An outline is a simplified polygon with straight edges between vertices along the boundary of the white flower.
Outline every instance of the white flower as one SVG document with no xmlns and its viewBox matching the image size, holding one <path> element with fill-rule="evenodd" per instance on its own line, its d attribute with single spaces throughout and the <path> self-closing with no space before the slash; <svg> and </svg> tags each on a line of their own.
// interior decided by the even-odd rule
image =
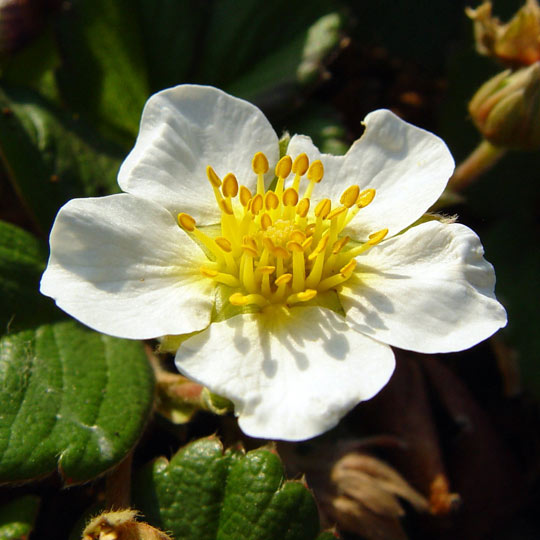
<svg viewBox="0 0 540 540">
<path fill-rule="evenodd" d="M 484 259 L 479 239 L 467 226 L 431 221 L 411 227 L 440 196 L 453 169 L 453 160 L 445 144 L 434 135 L 410 125 L 383 109 L 367 115 L 364 134 L 344 156 L 321 155 L 308 137 L 295 135 L 290 141 L 286 156 L 279 160 L 278 139 L 267 119 L 255 106 L 210 87 L 186 85 L 166 90 L 151 97 L 144 109 L 138 141 L 121 168 L 118 181 L 125 194 L 69 201 L 59 212 L 50 236 L 51 256 L 40 289 L 74 317 L 98 331 L 125 338 L 141 339 L 192 333 L 176 352 L 176 364 L 181 372 L 234 402 L 241 428 L 250 436 L 291 440 L 311 438 L 334 426 L 356 403 L 373 397 L 386 383 L 394 370 L 394 355 L 389 345 L 426 353 L 458 351 L 478 343 L 506 324 L 506 312 L 494 297 L 494 270 Z M 275 167 L 278 178 L 271 190 Z"/>
</svg>

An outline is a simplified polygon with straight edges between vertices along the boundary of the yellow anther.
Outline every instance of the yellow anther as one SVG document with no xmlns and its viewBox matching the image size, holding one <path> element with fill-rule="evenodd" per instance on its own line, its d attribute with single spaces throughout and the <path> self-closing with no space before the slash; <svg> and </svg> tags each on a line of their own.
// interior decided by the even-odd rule
<svg viewBox="0 0 540 540">
<path fill-rule="evenodd" d="M 381 230 L 376 232 L 369 235 L 369 239 L 367 243 L 367 244 L 371 245 L 375 245 L 382 241 L 386 236 L 388 233 L 388 229 L 383 229 Z"/>
<path fill-rule="evenodd" d="M 373 189 L 369 188 L 361 192 L 357 200 L 357 205 L 360 209 L 367 206 L 372 202 L 374 198 L 376 193 L 375 189 Z"/>
<path fill-rule="evenodd" d="M 219 272 L 216 270 L 208 268 L 202 267 L 200 269 L 201 274 L 206 277 L 213 278 L 217 276 L 218 276 Z"/>
<path fill-rule="evenodd" d="M 258 194 L 256 194 L 253 198 L 252 200 L 251 209 L 250 209 L 253 214 L 253 215 L 257 215 L 261 210 L 263 207 L 263 199 L 262 195 Z"/>
<path fill-rule="evenodd" d="M 302 198 L 304 199 L 300 200 L 297 206 L 296 211 L 297 215 L 298 215 L 302 218 L 306 217 L 310 207 L 310 200 L 306 198 Z"/>
<path fill-rule="evenodd" d="M 336 241 L 333 246 L 332 251 L 333 254 L 338 254 L 343 248 L 350 240 L 350 236 L 345 236 Z"/>
<path fill-rule="evenodd" d="M 190 232 L 194 231 L 196 224 L 196 222 L 194 218 L 188 214 L 184 213 L 179 213 L 177 217 L 178 222 L 180 226 L 180 227 L 189 232 Z"/>
<path fill-rule="evenodd" d="M 257 152 L 254 156 L 252 162 L 252 168 L 255 174 L 265 174 L 269 169 L 269 164 L 267 159 L 265 155 L 261 152 Z"/>
<path fill-rule="evenodd" d="M 350 277 L 350 276 L 353 272 L 357 264 L 357 260 L 353 258 L 345 265 L 340 269 L 339 273 L 340 273 L 342 277 Z"/>
<path fill-rule="evenodd" d="M 284 206 L 291 207 L 291 206 L 295 206 L 298 202 L 298 195 L 297 191 L 293 188 L 289 188 L 284 191 L 282 199 L 283 201 Z"/>
<path fill-rule="evenodd" d="M 360 189 L 358 185 L 352 185 L 345 190 L 341 196 L 340 201 L 341 204 L 350 209 L 357 201 L 360 193 Z"/>
<path fill-rule="evenodd" d="M 308 257 L 309 260 L 314 260 L 319 254 L 325 250 L 329 239 L 329 235 L 326 235 L 321 238 L 316 247 L 313 251 Z"/>
<path fill-rule="evenodd" d="M 316 224 L 314 223 L 312 223 L 306 226 L 308 227 L 305 228 L 305 232 L 307 236 L 312 236 L 316 228 Z"/>
<path fill-rule="evenodd" d="M 304 232 L 298 229 L 295 229 L 290 235 L 290 240 L 301 244 L 306 238 L 306 236 Z"/>
<path fill-rule="evenodd" d="M 279 286 L 288 284 L 292 279 L 292 277 L 293 277 L 291 273 L 286 273 L 284 274 L 283 274 L 274 281 L 274 284 L 279 287 Z"/>
<path fill-rule="evenodd" d="M 246 187 L 242 185 L 239 190 L 239 199 L 243 207 L 246 207 L 251 199 L 252 198 L 252 194 L 250 190 Z"/>
<path fill-rule="evenodd" d="M 232 247 L 231 242 L 227 239 L 223 237 L 217 237 L 215 240 L 216 244 L 224 251 L 228 253 L 232 252 Z"/>
<path fill-rule="evenodd" d="M 326 218 L 329 220 L 332 220 L 347 210 L 347 207 L 343 206 L 336 208 L 327 214 Z"/>
<path fill-rule="evenodd" d="M 317 205 L 314 212 L 316 217 L 320 217 L 320 218 L 324 219 L 327 217 L 331 210 L 331 203 L 330 199 L 322 199 Z"/>
<path fill-rule="evenodd" d="M 263 237 L 262 241 L 265 248 L 272 252 L 275 250 L 275 246 L 271 239 L 267 237 Z"/>
<path fill-rule="evenodd" d="M 213 279 L 218 282 L 223 283 L 231 287 L 236 287 L 240 286 L 240 281 L 234 276 L 230 274 L 226 273 L 222 273 L 216 270 L 208 268 L 202 267 L 200 269 L 202 275 L 209 278 Z"/>
<path fill-rule="evenodd" d="M 293 294 L 287 297 L 286 303 L 290 305 L 290 304 L 294 304 L 300 302 L 306 302 L 313 299 L 317 295 L 317 291 L 313 289 L 306 289 L 306 290 Z"/>
<path fill-rule="evenodd" d="M 313 241 L 313 237 L 311 236 L 309 236 L 301 243 L 302 247 L 304 250 L 304 251 L 310 247 Z"/>
<path fill-rule="evenodd" d="M 304 152 L 296 157 L 292 165 L 292 172 L 297 175 L 303 176 L 308 169 L 309 165 L 309 161 L 308 157 Z"/>
<path fill-rule="evenodd" d="M 290 174 L 292 167 L 292 160 L 290 156 L 286 155 L 281 158 L 278 162 L 275 169 L 275 173 L 278 178 L 286 178 Z"/>
<path fill-rule="evenodd" d="M 289 241 L 286 245 L 287 249 L 290 251 L 303 253 L 304 250 L 301 244 L 297 242 L 293 241 Z"/>
<path fill-rule="evenodd" d="M 279 205 L 279 200 L 278 196 L 272 191 L 270 191 L 265 194 L 264 201 L 265 208 L 268 210 L 275 210 Z"/>
<path fill-rule="evenodd" d="M 219 205 L 222 211 L 225 213 L 229 215 L 233 215 L 233 211 L 232 206 L 230 200 L 226 199 L 222 199 L 221 201 L 220 199 Z"/>
<path fill-rule="evenodd" d="M 308 169 L 307 176 L 310 181 L 318 183 L 322 180 L 324 173 L 324 166 L 320 160 L 315 160 L 317 161 L 312 162 Z"/>
<path fill-rule="evenodd" d="M 237 179 L 233 173 L 229 173 L 223 178 L 222 188 L 222 192 L 224 197 L 236 197 L 239 188 Z"/>
<path fill-rule="evenodd" d="M 286 259 L 290 256 L 290 253 L 284 248 L 280 246 L 274 246 L 273 250 L 272 251 L 273 255 L 277 258 Z"/>
<path fill-rule="evenodd" d="M 207 166 L 206 171 L 207 177 L 210 182 L 214 187 L 219 188 L 221 185 L 221 181 L 219 177 L 211 166 Z"/>
<path fill-rule="evenodd" d="M 267 230 L 268 228 L 272 226 L 272 220 L 269 214 L 265 213 L 261 216 L 261 227 L 263 230 Z"/>
<path fill-rule="evenodd" d="M 240 293 L 233 293 L 229 298 L 229 302 L 233 305 L 239 306 L 243 306 L 253 304 L 263 307 L 269 304 L 269 302 L 264 296 L 257 294 L 252 294 L 244 295 Z"/>
<path fill-rule="evenodd" d="M 271 266 L 267 265 L 269 266 L 264 266 L 258 267 L 256 271 L 261 274 L 265 275 L 269 275 L 273 273 L 275 271 L 276 267 L 275 266 Z"/>
<path fill-rule="evenodd" d="M 247 235 L 243 237 L 243 244 L 244 244 L 250 247 L 254 250 L 257 251 L 258 247 L 257 248 L 257 244 L 254 238 L 250 236 Z"/>
<path fill-rule="evenodd" d="M 251 245 L 247 244 L 242 244 L 242 246 L 241 246 L 244 253 L 254 258 L 255 258 L 259 255 L 258 254 L 257 250 L 253 249 L 253 248 Z"/>
</svg>

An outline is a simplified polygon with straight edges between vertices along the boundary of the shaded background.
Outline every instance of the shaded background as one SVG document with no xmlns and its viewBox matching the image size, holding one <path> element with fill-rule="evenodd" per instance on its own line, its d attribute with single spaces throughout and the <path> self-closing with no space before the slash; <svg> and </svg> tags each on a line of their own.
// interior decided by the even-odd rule
<svg viewBox="0 0 540 540">
<path fill-rule="evenodd" d="M 308 133 L 326 152 L 341 153 L 362 133 L 361 121 L 370 110 L 388 107 L 407 120 L 442 136 L 459 164 L 481 140 L 467 114 L 467 102 L 481 84 L 502 69 L 496 63 L 475 53 L 471 23 L 464 14 L 465 2 L 450 0 L 427 1 L 381 0 L 377 2 L 316 0 L 308 3 L 293 0 L 262 3 L 257 1 L 85 0 L 65 2 L 41 0 L 5 3 L 0 9 L 1 78 L 0 83 L 1 218 L 26 229 L 45 242 L 57 209 L 70 198 L 116 192 L 116 169 L 133 144 L 144 102 L 155 91 L 184 82 L 214 85 L 259 105 L 279 132 Z M 538 153 L 511 153 L 464 193 L 464 202 L 443 209 L 474 229 L 482 238 L 487 258 L 496 268 L 498 297 L 508 310 L 509 325 L 492 340 L 464 353 L 435 358 L 398 354 L 398 370 L 390 385 L 376 399 L 352 412 L 337 430 L 323 438 L 324 444 L 342 437 L 361 437 L 392 433 L 406 442 L 414 450 L 379 449 L 420 491 L 429 492 L 430 472 L 442 470 L 463 500 L 462 506 L 443 518 L 407 517 L 404 526 L 410 538 L 473 538 L 530 539 L 540 537 L 536 506 L 538 502 L 540 358 L 540 253 L 539 247 L 540 161 Z M 202 414 L 179 435 L 156 421 L 139 450 L 140 461 L 170 450 L 172 442 L 227 429 L 216 418 Z M 47 298 L 14 295 L 5 299 L 19 314 L 1 322 L 12 331 L 60 317 Z M 54 482 L 41 488 L 48 496 L 47 516 L 38 520 L 39 539 L 50 533 L 52 519 L 62 505 L 73 504 L 75 516 L 95 493 L 86 491 L 59 492 Z M 494 13 L 506 21 L 521 5 L 520 1 L 495 1 Z M 308 456 L 317 455 L 318 443 L 307 443 L 294 450 Z M 2 129 L 15 113 L 20 121 L 15 130 Z"/>
</svg>

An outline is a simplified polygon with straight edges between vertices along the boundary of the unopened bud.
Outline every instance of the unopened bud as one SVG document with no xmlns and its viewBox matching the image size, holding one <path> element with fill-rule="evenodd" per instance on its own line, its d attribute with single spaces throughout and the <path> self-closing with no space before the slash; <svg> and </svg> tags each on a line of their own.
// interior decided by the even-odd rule
<svg viewBox="0 0 540 540">
<path fill-rule="evenodd" d="M 486 139 L 494 145 L 502 147 L 526 150 L 532 150 L 540 148 L 540 61 L 530 66 L 513 72 L 508 70 L 497 75 L 485 83 L 476 93 L 469 104 L 469 111 L 476 126 Z"/>
<path fill-rule="evenodd" d="M 491 1 L 486 1 L 476 9 L 467 8 L 466 13 L 474 22 L 474 30 L 477 50 L 480 54 L 496 58 L 503 63 L 515 67 L 532 64 L 540 59 L 540 7 L 537 0 L 526 0 L 525 5 L 519 9 L 512 19 L 506 25 L 491 15 Z"/>
</svg>

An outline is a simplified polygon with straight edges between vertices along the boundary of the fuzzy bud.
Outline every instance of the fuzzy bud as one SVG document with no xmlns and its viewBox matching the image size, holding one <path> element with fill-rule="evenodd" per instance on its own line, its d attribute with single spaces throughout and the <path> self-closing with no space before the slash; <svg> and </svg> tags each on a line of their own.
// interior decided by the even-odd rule
<svg viewBox="0 0 540 540">
<path fill-rule="evenodd" d="M 532 150 L 540 148 L 540 61 L 530 66 L 513 72 L 508 70 L 497 75 L 485 83 L 474 95 L 469 105 L 469 111 L 475 124 L 486 140 L 494 145 L 507 148 L 526 150 Z"/>
</svg>

